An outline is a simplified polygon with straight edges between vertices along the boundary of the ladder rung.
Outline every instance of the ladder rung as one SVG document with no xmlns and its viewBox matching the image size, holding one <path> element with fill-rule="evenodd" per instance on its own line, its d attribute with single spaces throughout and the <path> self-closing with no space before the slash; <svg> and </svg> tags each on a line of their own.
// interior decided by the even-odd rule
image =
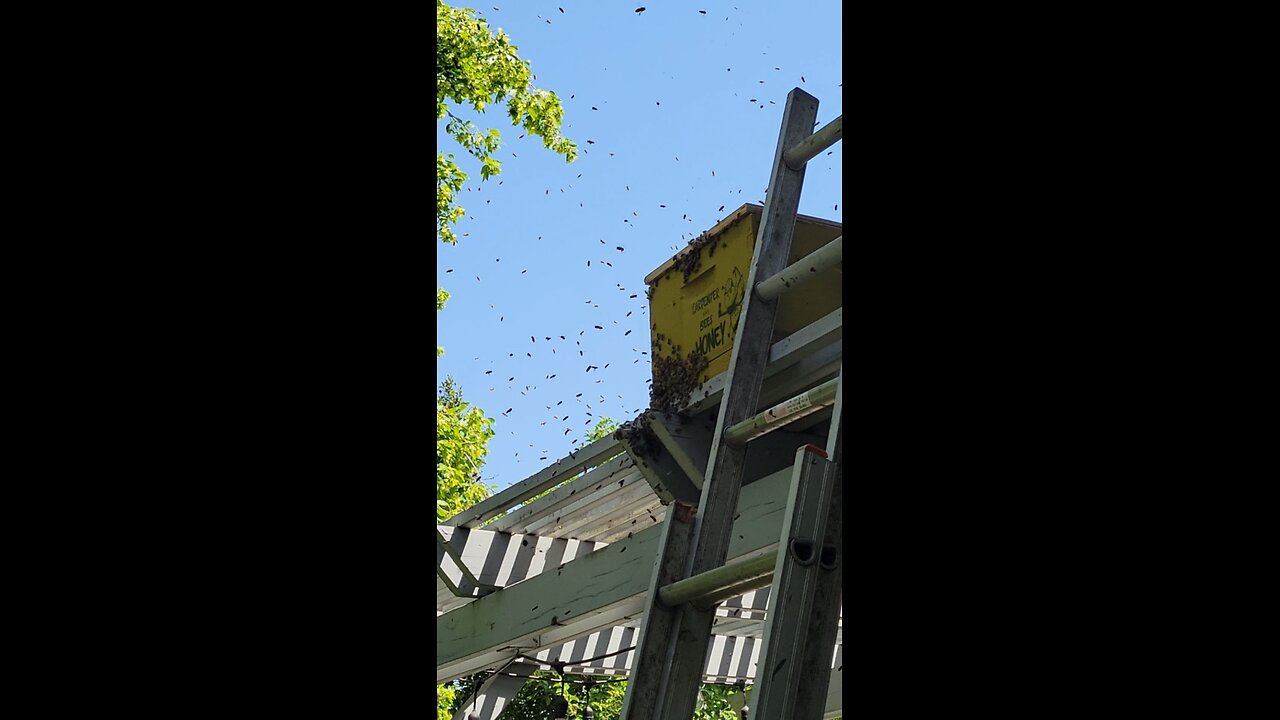
<svg viewBox="0 0 1280 720">
<path fill-rule="evenodd" d="M 791 170 L 799 170 L 805 163 L 842 138 L 842 115 L 841 115 L 816 132 L 799 142 L 792 148 L 786 151 L 784 155 L 784 161 Z"/>
<path fill-rule="evenodd" d="M 730 443 L 741 444 L 772 431 L 834 403 L 837 395 L 839 376 L 756 415 L 752 418 L 735 425 L 725 432 L 725 440 Z"/>
<path fill-rule="evenodd" d="M 661 587 L 658 592 L 660 601 L 669 607 L 674 607 L 687 602 L 697 602 L 704 606 L 771 584 L 776 560 L 770 553 L 749 559 L 728 564 L 700 574 Z"/>
<path fill-rule="evenodd" d="M 772 300 L 787 291 L 804 284 L 818 275 L 821 271 L 842 261 L 842 235 L 827 244 L 756 286 L 756 294 L 766 300 Z"/>
<path fill-rule="evenodd" d="M 760 300 L 755 290 L 760 281 L 786 270 L 805 172 L 787 167 L 786 155 L 802 164 L 841 134 L 839 122 L 810 139 L 817 117 L 818 100 L 797 87 L 788 94 L 762 216 L 737 329 L 712 440 L 697 517 L 682 527 L 678 514 L 666 524 L 659 557 L 648 593 L 632 681 L 625 696 L 622 716 L 628 720 L 670 720 L 692 716 L 704 663 L 715 622 L 715 612 L 705 603 L 768 575 L 783 553 L 758 557 L 752 562 L 724 565 L 734 529 L 734 509 L 739 501 L 747 449 L 729 438 L 736 430 L 743 440 L 783 425 L 783 411 L 793 419 L 812 411 L 817 388 L 746 422 L 740 422 L 758 409 L 771 349 L 771 337 L 777 315 L 777 303 Z M 793 481 L 819 465 L 806 459 L 793 475 Z M 763 718 L 784 718 L 783 714 L 765 712 Z M 784 574 L 791 563 L 782 562 Z"/>
</svg>

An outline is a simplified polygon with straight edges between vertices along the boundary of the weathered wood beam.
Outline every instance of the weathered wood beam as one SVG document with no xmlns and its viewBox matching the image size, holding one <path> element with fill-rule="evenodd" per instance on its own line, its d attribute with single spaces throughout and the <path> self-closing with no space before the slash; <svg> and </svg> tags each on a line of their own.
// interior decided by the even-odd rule
<svg viewBox="0 0 1280 720">
<path fill-rule="evenodd" d="M 658 525 L 664 518 L 667 506 L 659 504 L 651 507 L 641 504 L 634 507 L 628 512 L 621 515 L 612 516 L 607 527 L 600 528 L 596 537 L 598 542 L 611 543 L 649 527 Z"/>
<path fill-rule="evenodd" d="M 695 484 L 696 461 L 689 457 L 698 455 L 699 433 L 693 428 L 695 437 L 681 437 L 682 442 L 673 439 L 672 433 L 680 434 L 684 423 L 676 416 L 650 410 L 643 413 L 619 432 L 619 438 L 644 478 L 664 505 L 677 501 L 696 504 L 699 496 L 700 481 Z"/>
<path fill-rule="evenodd" d="M 502 712 L 528 680 L 538 666 L 528 663 L 514 662 L 507 665 L 483 681 L 480 687 L 454 713 L 453 720 L 497 720 Z"/>
<path fill-rule="evenodd" d="M 478 529 L 457 528 L 438 524 L 437 529 L 438 536 L 449 543 L 465 566 L 472 569 L 475 579 L 480 585 L 499 586 L 509 585 L 543 572 L 548 566 L 554 567 L 573 559 L 589 554 L 605 544 L 593 542 L 528 534 L 514 534 Z"/>
<path fill-rule="evenodd" d="M 633 468 L 635 462 L 623 451 L 619 456 L 593 468 L 583 475 L 554 489 L 546 495 L 533 502 L 513 510 L 490 523 L 485 525 L 483 529 L 507 532 L 526 527 L 540 518 L 563 509 L 594 491 L 597 485 L 616 484 L 620 476 Z"/>
<path fill-rule="evenodd" d="M 437 547 L 437 576 L 456 597 L 476 597 L 487 594 L 497 589 L 494 585 L 480 582 L 437 527 L 436 531 Z M 444 561 L 446 557 L 451 561 L 447 565 Z M 452 565 L 453 572 L 449 571 Z"/>
<path fill-rule="evenodd" d="M 653 572 L 656 546 L 663 527 L 655 525 L 563 565 L 549 565 L 542 573 L 515 584 L 510 582 L 501 590 L 437 617 L 437 683 L 497 665 L 504 657 L 498 650 L 533 649 L 554 645 L 616 625 L 618 620 L 637 614 L 643 606 L 644 595 Z M 789 467 L 742 489 L 734 518 L 735 528 L 729 549 L 730 558 L 736 558 L 777 545 L 790 477 Z M 484 570 L 477 576 L 485 582 Z"/>
<path fill-rule="evenodd" d="M 445 524 L 456 526 L 472 528 L 492 518 L 548 489 L 569 479 L 585 468 L 593 466 L 621 452 L 620 444 L 611 434 L 574 452 L 526 479 L 511 486 L 450 518 Z"/>
<path fill-rule="evenodd" d="M 638 619 L 643 609 L 643 594 L 640 593 L 583 615 L 563 626 L 547 627 L 517 643 L 505 644 L 487 648 L 461 659 L 444 662 L 440 661 L 439 644 L 437 648 L 436 684 L 497 666 L 510 657 L 513 652 L 519 651 L 531 655 L 542 648 L 555 646 Z M 440 621 L 466 607 L 437 617 L 437 638 L 441 627 Z"/>
<path fill-rule="evenodd" d="M 562 537 L 586 537 L 587 533 L 578 533 L 579 528 L 595 531 L 602 520 L 615 515 L 625 508 L 646 501 L 656 506 L 658 502 L 648 484 L 641 478 L 637 477 L 633 481 L 604 498 L 597 499 L 589 495 L 582 499 L 584 506 L 574 510 L 566 509 L 564 515 L 547 519 L 529 528 L 531 532 Z M 617 488 L 618 484 L 614 482 L 613 487 Z"/>
</svg>

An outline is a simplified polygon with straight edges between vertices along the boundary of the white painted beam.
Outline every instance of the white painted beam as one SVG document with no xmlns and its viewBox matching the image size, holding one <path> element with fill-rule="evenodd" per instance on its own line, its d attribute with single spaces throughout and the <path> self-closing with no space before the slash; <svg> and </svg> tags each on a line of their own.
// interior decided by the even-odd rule
<svg viewBox="0 0 1280 720">
<path fill-rule="evenodd" d="M 611 543 L 646 528 L 660 524 L 665 519 L 666 507 L 661 505 L 655 506 L 637 506 L 620 515 L 610 518 L 608 526 L 599 528 L 598 532 L 591 537 L 599 542 Z"/>
<path fill-rule="evenodd" d="M 486 525 L 483 529 L 507 532 L 521 532 L 540 519 L 563 509 L 585 495 L 604 491 L 609 483 L 616 485 L 618 480 L 629 472 L 633 472 L 634 462 L 624 454 L 589 471 L 585 474 L 553 490 L 546 495 L 528 504 L 515 509 Z"/>
<path fill-rule="evenodd" d="M 626 507 L 642 503 L 649 506 L 656 506 L 660 504 L 652 489 L 638 472 L 623 475 L 600 491 L 584 495 L 574 503 L 554 514 L 528 526 L 529 532 L 556 537 L 580 537 L 575 531 Z"/>
<path fill-rule="evenodd" d="M 639 612 L 653 568 L 655 548 L 661 528 L 655 525 L 589 554 L 459 607 L 437 617 L 437 683 L 497 665 L 519 648 L 527 650 L 545 647 L 615 626 L 617 620 Z M 789 467 L 742 489 L 729 555 L 731 559 L 776 546 L 781 527 L 790 473 Z"/>
<path fill-rule="evenodd" d="M 473 528 L 540 493 L 569 479 L 585 468 L 593 466 L 599 462 L 610 458 L 622 451 L 621 444 L 611 435 L 607 435 L 536 473 L 528 478 L 515 484 L 469 508 L 458 513 L 447 521 L 449 525 Z"/>
<path fill-rule="evenodd" d="M 769 351 L 768 362 L 764 372 L 765 382 L 761 392 L 762 403 L 770 396 L 770 386 L 776 382 L 775 376 L 785 377 L 794 373 L 785 372 L 810 357 L 826 350 L 829 344 L 833 343 L 834 358 L 839 359 L 841 353 L 842 325 L 842 308 L 838 308 L 827 315 L 772 345 Z M 710 379 L 690 394 L 691 401 L 685 410 L 692 414 L 719 404 L 728 375 L 726 371 Z"/>
<path fill-rule="evenodd" d="M 478 690 L 454 713 L 453 720 L 470 720 L 474 718 L 481 720 L 497 720 L 502 712 L 523 686 L 536 669 L 535 665 L 516 662 L 501 668 L 499 672 L 485 679 Z"/>
<path fill-rule="evenodd" d="M 516 535 L 485 530 L 460 528 L 438 525 L 437 529 L 482 584 L 500 586 L 510 585 L 541 573 L 547 566 L 554 567 L 589 554 L 606 544 L 594 542 L 532 535 Z M 466 598 L 440 597 L 438 588 L 437 609 L 446 611 L 468 602 Z M 450 572 L 456 573 L 447 554 L 444 559 Z"/>
<path fill-rule="evenodd" d="M 518 642 L 487 646 L 462 658 L 442 661 L 439 644 L 442 622 L 449 615 L 465 610 L 468 606 L 437 617 L 437 684 L 497 666 L 511 659 L 517 652 L 527 654 L 535 652 L 542 647 L 553 647 L 595 632 L 603 631 L 640 617 L 643 609 L 643 596 L 637 595 L 584 614 L 566 625 L 546 629 L 541 633 L 524 637 Z"/>
<path fill-rule="evenodd" d="M 843 716 L 842 688 L 843 684 L 843 667 L 842 646 L 837 645 L 829 680 L 826 697 L 825 710 L 823 716 L 824 720 L 831 720 Z"/>
</svg>

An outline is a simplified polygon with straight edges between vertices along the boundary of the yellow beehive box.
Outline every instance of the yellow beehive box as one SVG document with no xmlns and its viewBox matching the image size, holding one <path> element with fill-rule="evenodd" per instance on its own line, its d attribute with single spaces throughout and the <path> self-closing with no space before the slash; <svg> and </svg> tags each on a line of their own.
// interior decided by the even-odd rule
<svg viewBox="0 0 1280 720">
<path fill-rule="evenodd" d="M 653 371 L 651 408 L 673 412 L 683 407 L 690 391 L 728 369 L 763 207 L 749 202 L 739 208 L 644 278 L 649 288 Z M 840 272 L 826 271 L 810 282 L 781 295 L 772 338 L 775 343 L 841 306 Z M 799 214 L 796 223 L 788 266 L 842 235 L 841 224 Z"/>
</svg>

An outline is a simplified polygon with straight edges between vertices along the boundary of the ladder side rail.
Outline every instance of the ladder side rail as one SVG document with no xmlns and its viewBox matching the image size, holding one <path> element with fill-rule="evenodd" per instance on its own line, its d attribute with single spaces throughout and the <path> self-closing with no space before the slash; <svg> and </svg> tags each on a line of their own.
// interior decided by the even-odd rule
<svg viewBox="0 0 1280 720">
<path fill-rule="evenodd" d="M 832 650 L 838 634 L 842 599 L 842 502 L 843 498 L 842 455 L 842 426 L 834 435 L 830 457 L 835 463 L 835 479 L 823 541 L 824 553 L 830 553 L 820 559 L 820 569 L 802 658 L 799 685 L 796 691 L 795 719 L 821 718 L 830 692 L 829 686 L 836 674 L 832 667 Z M 833 423 L 840 421 L 838 414 L 833 417 Z"/>
<path fill-rule="evenodd" d="M 694 521 L 692 556 L 683 576 L 687 578 L 724 564 L 733 530 L 733 517 L 739 494 L 746 446 L 733 444 L 725 438 L 726 429 L 755 415 L 769 354 L 778 300 L 764 300 L 744 291 L 743 304 L 729 366 L 726 391 L 721 404 L 697 516 Z M 813 133 L 819 100 L 796 87 L 788 95 L 771 173 L 768 192 L 746 285 L 747 289 L 785 269 L 789 257 L 805 170 L 787 167 L 783 153 Z M 714 610 L 700 610 L 689 604 L 681 607 L 679 628 L 671 634 L 674 648 L 665 676 L 656 718 L 667 720 L 686 720 L 693 712 L 699 692 L 700 674 L 711 640 Z M 644 658 L 646 667 L 656 658 Z"/>
<path fill-rule="evenodd" d="M 787 718 L 797 720 L 818 720 L 795 714 L 802 673 L 806 671 L 803 661 L 822 568 L 820 559 L 835 477 L 835 464 L 827 459 L 825 451 L 811 446 L 797 449 L 795 468 L 788 498 L 788 508 L 781 534 L 763 639 L 764 648 L 755 674 L 757 687 L 751 708 L 753 716 L 764 718 Z M 828 669 L 833 641 L 826 648 Z"/>
<path fill-rule="evenodd" d="M 663 522 L 663 528 L 654 559 L 655 566 L 645 599 L 645 608 L 635 651 L 633 667 L 623 701 L 621 718 L 654 718 L 665 678 L 662 670 L 670 665 L 669 656 L 671 649 L 670 637 L 678 626 L 680 607 L 667 607 L 660 600 L 660 589 L 681 578 L 689 553 L 696 508 L 690 504 L 674 501 L 670 507 Z"/>
</svg>

